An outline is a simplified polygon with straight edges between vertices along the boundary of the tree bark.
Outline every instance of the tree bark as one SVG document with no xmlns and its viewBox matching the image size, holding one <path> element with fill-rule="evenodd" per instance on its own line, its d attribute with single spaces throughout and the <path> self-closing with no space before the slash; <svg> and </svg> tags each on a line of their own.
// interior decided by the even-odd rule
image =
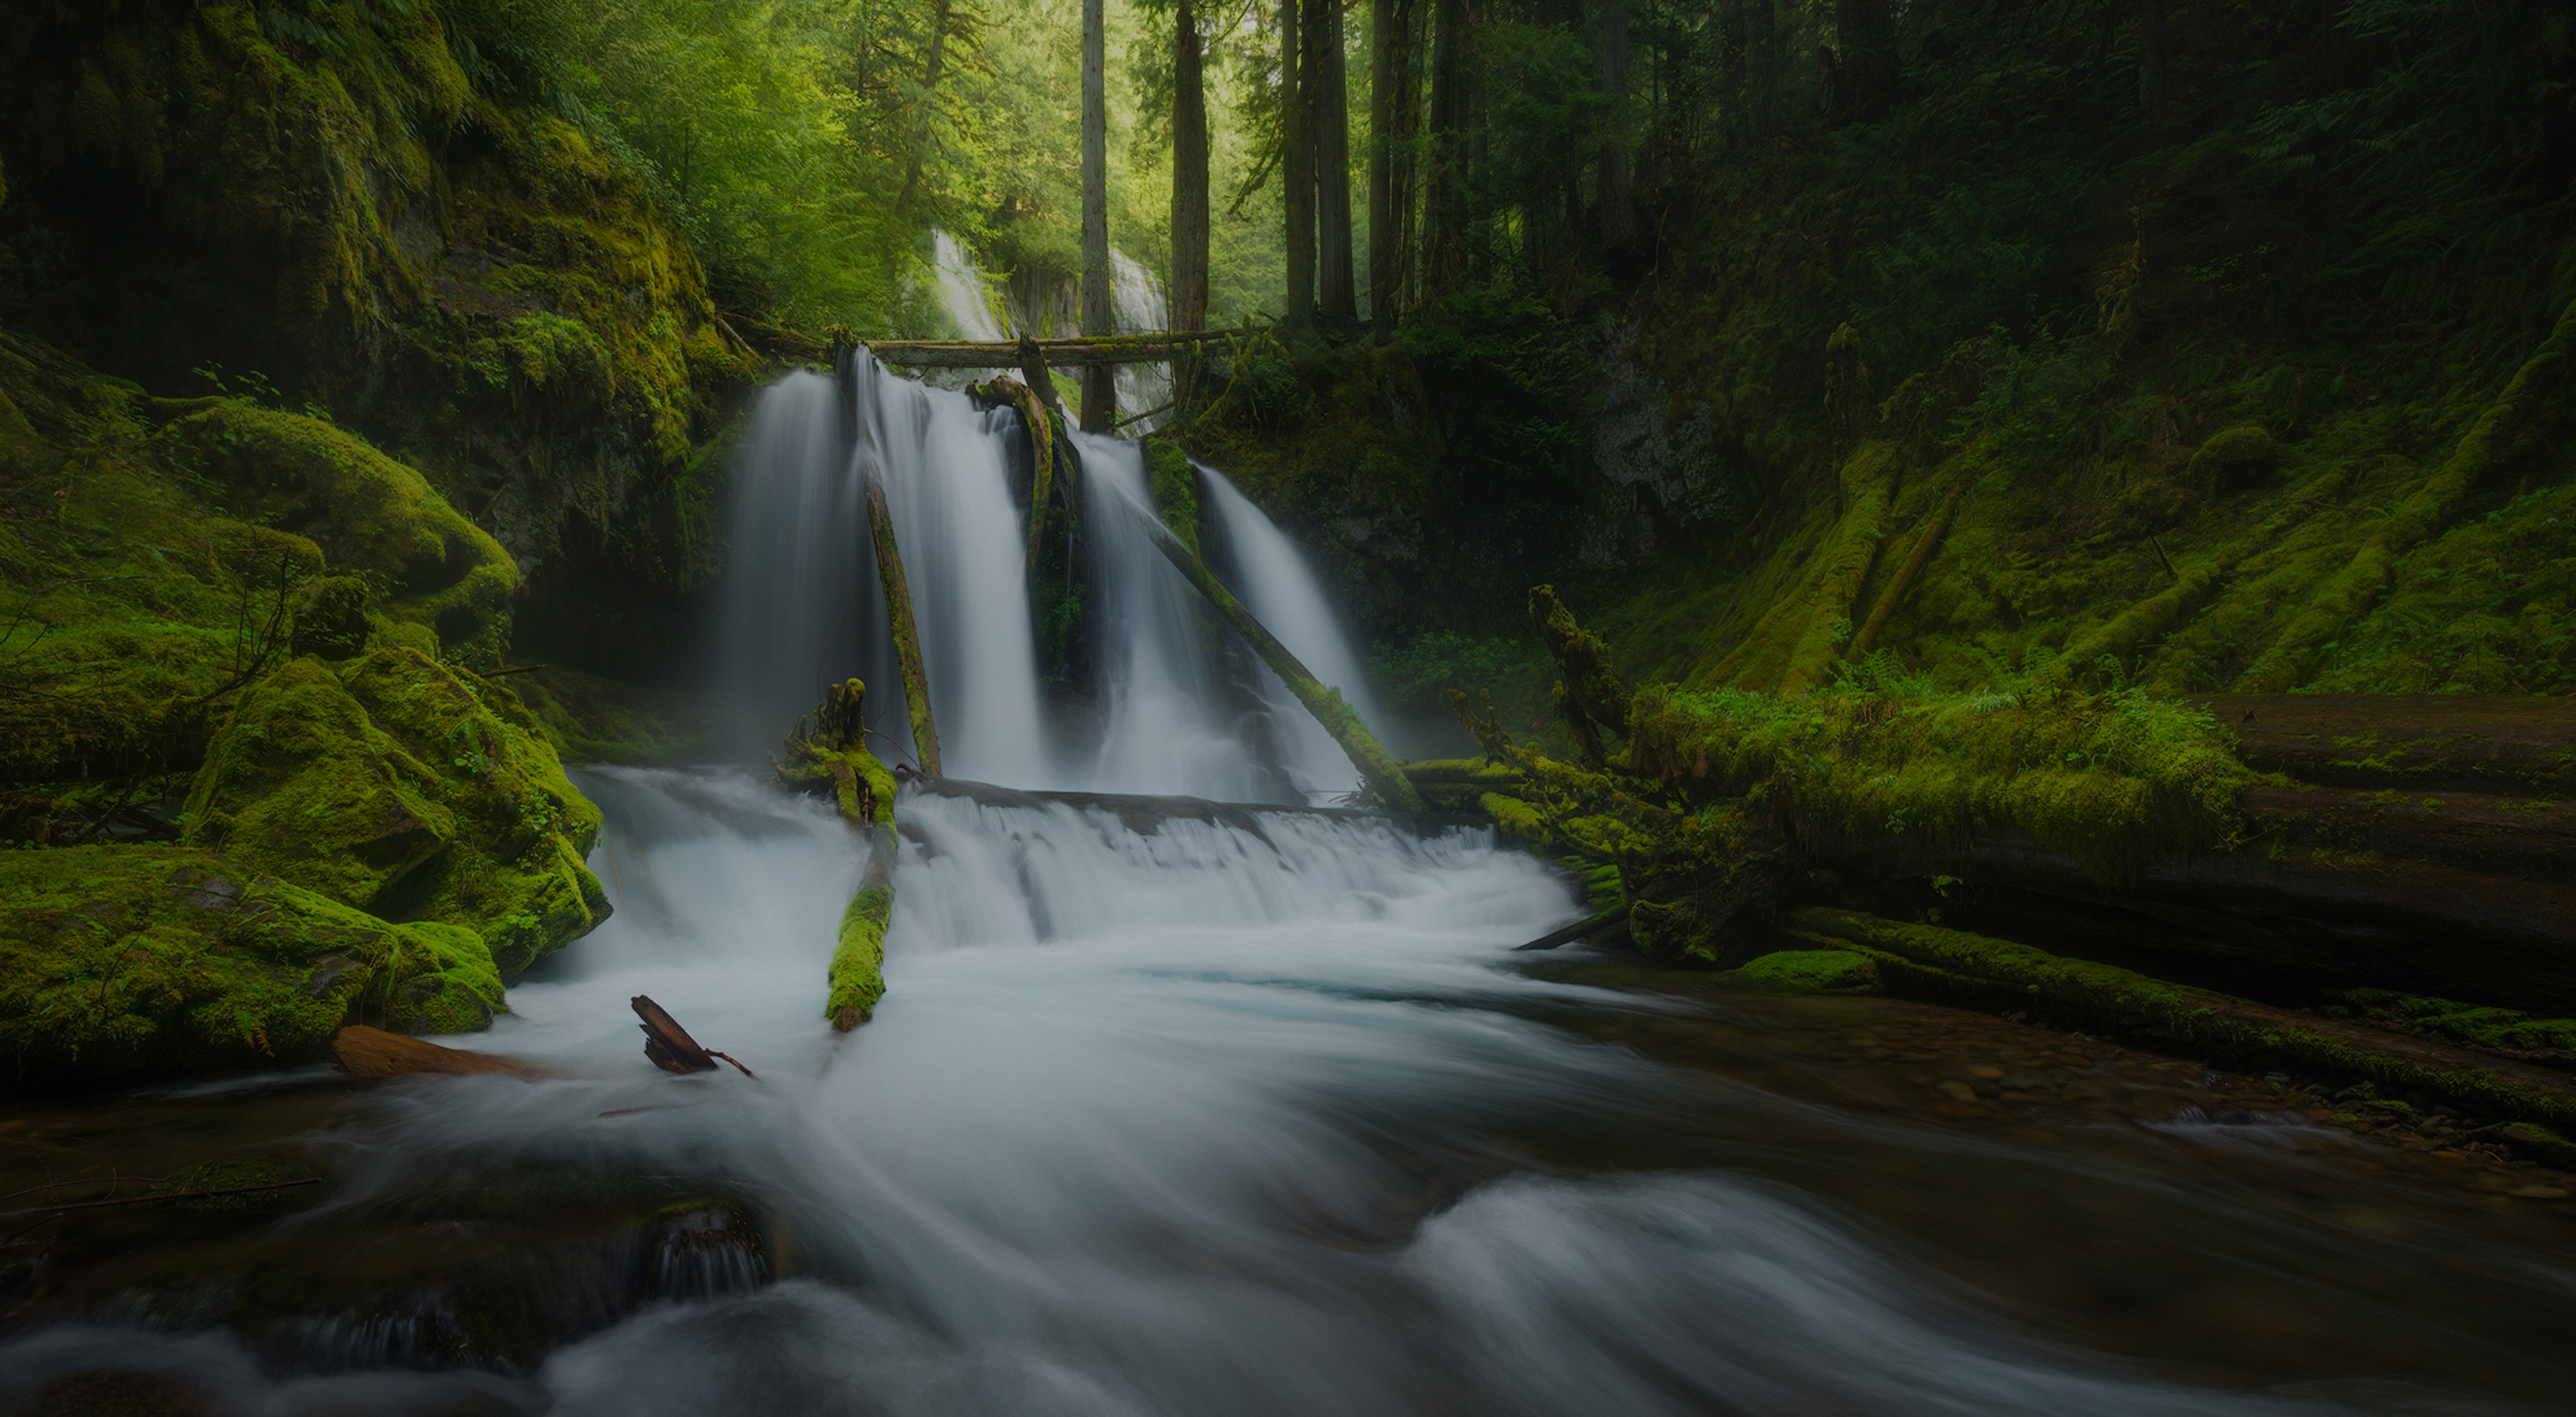
<svg viewBox="0 0 2576 1417">
<path fill-rule="evenodd" d="M 1081 158 L 1081 239 L 1083 259 L 1082 329 L 1088 335 L 1115 334 L 1113 291 L 1107 228 L 1105 73 L 1105 0 L 1083 0 Z M 1114 372 L 1104 367 L 1087 368 L 1081 380 L 1081 427 L 1086 431 L 1108 433 L 1116 420 Z"/>
<path fill-rule="evenodd" d="M 1439 297 L 1464 276 L 1466 200 L 1463 168 L 1467 155 L 1466 132 L 1471 82 L 1466 0 L 1434 0 L 1430 72 L 1431 91 L 1430 142 L 1427 157 L 1423 285 L 1425 301 Z"/>
<path fill-rule="evenodd" d="M 1631 247 L 1637 234 L 1632 187 L 1632 159 L 1624 137 L 1629 82 L 1629 18 L 1627 0 L 1604 0 L 1599 84 L 1609 103 L 1611 131 L 1600 150 L 1597 169 L 1600 237 L 1604 247 L 1615 254 Z"/>
<path fill-rule="evenodd" d="M 1280 126 L 1286 288 L 1281 323 L 1293 333 L 1310 329 L 1313 321 L 1316 266 L 1316 229 L 1313 130 L 1307 76 L 1301 54 L 1303 48 L 1300 0 L 1280 0 L 1279 19 L 1282 68 Z"/>
<path fill-rule="evenodd" d="M 1396 0 L 1371 0 L 1370 57 L 1371 64 L 1370 123 L 1367 167 L 1369 251 L 1368 285 L 1370 318 L 1381 329 L 1391 326 L 1401 283 L 1400 243 L 1397 233 L 1394 148 L 1400 84 L 1399 75 L 1402 37 L 1398 28 Z"/>
<path fill-rule="evenodd" d="M 1170 293 L 1172 329 L 1182 331 L 1204 330 L 1210 294 L 1210 236 L 1209 141 L 1203 73 L 1203 52 L 1193 0 L 1177 0 L 1174 45 L 1174 88 L 1171 121 L 1173 140 L 1173 179 L 1170 220 L 1172 263 Z M 1189 406 L 1203 365 L 1193 357 L 1174 361 L 1174 401 L 1177 408 Z"/>
<path fill-rule="evenodd" d="M 2139 0 L 2138 102 L 2141 115 L 2150 117 L 2162 115 L 2166 104 L 2166 52 L 2164 0 Z"/>
<path fill-rule="evenodd" d="M 908 585 L 873 452 L 862 451 L 862 477 L 881 580 L 919 762 L 925 775 L 941 777 L 939 745 Z"/>
<path fill-rule="evenodd" d="M 1836 117 L 1861 122 L 1876 122 L 1893 106 L 1897 61 L 1887 0 L 1835 0 L 1835 19 L 1838 48 L 1836 71 L 1839 88 Z"/>
<path fill-rule="evenodd" d="M 1750 77 L 1751 128 L 1756 138 L 1768 138 L 1777 131 L 1779 116 L 1778 90 L 1780 73 L 1777 30 L 1774 0 L 1745 0 L 1745 48 Z"/>
<path fill-rule="evenodd" d="M 1357 316 L 1350 181 L 1348 102 L 1342 0 L 1306 0 L 1304 23 L 1308 107 L 1313 128 L 1320 312 L 1329 319 L 1352 320 Z"/>
<path fill-rule="evenodd" d="M 559 1076 L 555 1070 L 507 1056 L 447 1048 L 411 1037 L 361 1025 L 351 1025 L 338 1030 L 329 1046 L 335 1070 L 352 1077 L 379 1078 L 425 1074 L 463 1075 L 481 1073 L 501 1073 L 530 1081 Z"/>
</svg>

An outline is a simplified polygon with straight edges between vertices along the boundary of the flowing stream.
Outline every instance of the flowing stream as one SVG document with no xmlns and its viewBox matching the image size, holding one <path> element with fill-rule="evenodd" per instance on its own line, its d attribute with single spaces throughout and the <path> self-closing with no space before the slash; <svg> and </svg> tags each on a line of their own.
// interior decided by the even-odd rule
<svg viewBox="0 0 2576 1417">
<path fill-rule="evenodd" d="M 190 1315 L 239 1311 L 243 1279 L 128 1280 L 85 1321 L 23 1332 L 0 1347 L 0 1411 L 57 1374 L 102 1363 L 179 1373 L 227 1412 L 1266 1414 L 2218 1414 L 2539 1411 L 2574 1378 L 2561 1341 L 2576 1282 L 2564 1242 L 2525 1248 L 2485 1212 L 2341 1169 L 2300 1129 L 2128 1123 L 2072 1112 L 2052 1127 L 1964 1132 L 1848 1090 L 1859 1066 L 1813 1062 L 1812 1040 L 1922 1025 L 1940 1011 L 1876 1000 L 1772 1000 L 1635 988 L 1615 959 L 1531 969 L 1508 949 L 1580 909 L 1554 870 L 1477 829 L 1415 834 L 1375 818 L 1297 808 L 1217 821 L 906 790 L 885 996 L 872 1023 L 837 1039 L 820 1020 L 824 967 L 868 848 L 825 805 L 732 768 L 582 770 L 610 825 L 593 859 L 617 913 L 511 990 L 512 1015 L 458 1044 L 555 1066 L 561 1077 L 424 1079 L 337 1101 L 309 1132 L 331 1175 L 324 1199 L 230 1256 L 355 1274 L 368 1225 L 552 1275 L 540 1233 L 549 1206 L 648 1182 L 723 1201 L 654 1230 L 638 1304 L 568 1281 L 512 1280 L 570 1341 L 503 1362 L 460 1340 L 501 1323 L 432 1282 L 370 1278 L 362 1300 L 297 1287 L 254 1332 L 223 1332 Z M 1132 445 L 1082 440 L 1105 702 L 1078 732 L 1050 718 L 1037 674 L 1005 423 L 866 366 L 784 380 L 761 405 L 746 454 L 726 670 L 745 744 L 774 736 L 824 678 L 882 672 L 856 469 L 875 457 L 900 534 L 953 774 L 1006 782 L 1296 802 L 1349 780 L 1221 646 L 1118 502 L 1150 499 Z M 1275 632 L 1368 712 L 1354 657 L 1311 570 L 1253 503 L 1212 473 L 1202 481 L 1225 565 Z M 643 1059 L 626 1000 L 648 993 L 758 1073 L 667 1078 Z"/>
</svg>

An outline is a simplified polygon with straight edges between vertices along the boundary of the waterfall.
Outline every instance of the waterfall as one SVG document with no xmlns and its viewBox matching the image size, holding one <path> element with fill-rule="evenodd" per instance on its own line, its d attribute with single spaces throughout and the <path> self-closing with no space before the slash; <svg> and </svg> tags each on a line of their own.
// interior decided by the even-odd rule
<svg viewBox="0 0 2576 1417">
<path fill-rule="evenodd" d="M 1013 338 L 1012 330 L 1027 330 L 1041 337 L 1080 333 L 1077 327 L 1046 328 L 1044 313 L 1019 309 L 1016 302 L 1005 301 L 1008 329 L 993 307 L 988 277 L 961 243 L 944 230 L 933 230 L 933 276 L 941 307 L 965 340 L 993 343 Z M 1140 263 L 1113 248 L 1111 254 L 1114 327 L 1117 333 L 1148 333 L 1168 327 L 1168 301 L 1161 281 Z M 1116 372 L 1117 401 L 1121 418 L 1152 412 L 1170 400 L 1172 384 L 1167 364 L 1118 365 Z M 1161 423 L 1159 418 L 1143 418 L 1125 426 L 1122 431 L 1137 437 Z M 1079 313 L 1078 282 L 1058 303 L 1064 311 Z"/>
<path fill-rule="evenodd" d="M 1199 464 L 1202 503 L 1221 550 L 1217 558 L 1229 585 L 1252 613 L 1322 683 L 1338 690 L 1363 721 L 1377 727 L 1383 723 L 1351 644 L 1305 557 L 1271 520 L 1218 471 Z M 1358 786 L 1357 774 L 1343 751 L 1266 666 L 1257 666 L 1263 704 L 1282 744 L 1286 770 L 1298 790 L 1310 796 L 1345 794 Z"/>
<path fill-rule="evenodd" d="M 1211 666 L 1198 594 L 1155 547 L 1136 510 L 1153 506 L 1137 443 L 1078 433 L 1074 441 L 1082 459 L 1086 525 L 1092 549 L 1091 572 L 1102 636 L 1103 738 L 1085 785 L 1114 790 L 1203 795 L 1226 800 L 1280 800 L 1292 795 L 1288 784 L 1246 751 L 1234 719 L 1221 702 L 1221 681 Z"/>
</svg>

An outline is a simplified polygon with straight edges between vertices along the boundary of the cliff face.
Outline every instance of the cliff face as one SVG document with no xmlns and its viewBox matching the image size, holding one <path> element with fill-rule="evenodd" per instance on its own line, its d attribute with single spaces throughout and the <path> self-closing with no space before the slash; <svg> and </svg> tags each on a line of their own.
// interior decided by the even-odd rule
<svg viewBox="0 0 2576 1417">
<path fill-rule="evenodd" d="M 628 605 L 664 603 L 709 572 L 711 485 L 700 449 L 719 433 L 726 401 L 759 366 L 722 328 L 685 241 L 654 209 L 643 181 L 516 50 L 486 7 L 241 3 L 18 7 L 0 43 L 0 160 L 9 181 L 0 214 L 0 323 L 164 396 L 228 393 L 326 414 L 410 466 L 503 546 L 538 586 L 621 586 Z M 622 627 L 554 610 L 555 639 L 616 646 Z"/>
</svg>

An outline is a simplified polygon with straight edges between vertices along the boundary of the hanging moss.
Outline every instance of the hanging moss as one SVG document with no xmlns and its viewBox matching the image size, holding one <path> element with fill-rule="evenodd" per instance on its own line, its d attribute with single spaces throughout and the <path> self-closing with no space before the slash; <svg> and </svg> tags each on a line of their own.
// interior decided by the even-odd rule
<svg viewBox="0 0 2576 1417">
<path fill-rule="evenodd" d="M 299 1064 L 319 1056 L 330 1035 L 345 1022 L 364 1021 L 414 1032 L 460 1032 L 486 1027 L 503 994 L 491 956 L 474 930 L 442 925 L 398 926 L 253 870 L 230 856 L 176 847 L 87 846 L 56 850 L 0 852 L 0 1048 L 17 1078 L 50 1082 L 94 1082 Z"/>
<path fill-rule="evenodd" d="M 535 718 L 509 693 L 442 665 L 414 647 L 389 644 L 339 666 L 311 655 L 291 662 L 247 692 L 216 738 L 188 799 L 187 842 L 215 848 L 319 894 L 397 921 L 437 920 L 481 930 L 505 978 L 594 927 L 609 913 L 604 891 L 582 862 L 600 828 L 600 813 L 571 786 Z"/>
</svg>

